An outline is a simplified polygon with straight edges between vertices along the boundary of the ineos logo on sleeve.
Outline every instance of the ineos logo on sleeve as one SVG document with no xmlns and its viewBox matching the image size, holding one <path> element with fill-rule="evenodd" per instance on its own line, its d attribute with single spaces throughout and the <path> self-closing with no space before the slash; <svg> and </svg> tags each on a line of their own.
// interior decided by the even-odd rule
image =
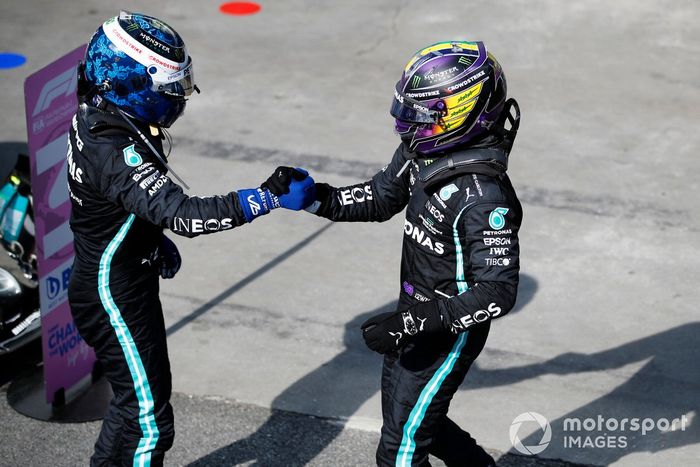
<svg viewBox="0 0 700 467">
<path fill-rule="evenodd" d="M 205 220 L 192 218 L 186 218 L 174 217 L 173 226 L 172 230 L 176 232 L 199 233 L 214 232 L 222 230 L 227 230 L 233 228 L 232 222 L 232 218 L 214 219 L 209 219 Z"/>
<path fill-rule="evenodd" d="M 357 203 L 362 203 L 373 200 L 373 193 L 371 187 L 372 186 L 368 184 L 363 187 L 355 187 L 346 189 L 339 192 L 339 200 L 343 206 L 351 205 Z"/>
<path fill-rule="evenodd" d="M 503 309 L 494 303 L 490 303 L 486 310 L 482 309 L 477 311 L 472 314 L 467 314 L 459 319 L 460 328 L 467 328 L 475 324 L 484 322 L 489 319 L 494 318 L 500 315 Z"/>
</svg>

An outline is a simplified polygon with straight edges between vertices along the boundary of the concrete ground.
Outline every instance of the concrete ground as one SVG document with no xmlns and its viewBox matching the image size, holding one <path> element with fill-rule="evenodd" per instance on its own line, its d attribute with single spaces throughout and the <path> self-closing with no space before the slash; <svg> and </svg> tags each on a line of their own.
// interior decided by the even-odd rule
<svg viewBox="0 0 700 467">
<path fill-rule="evenodd" d="M 175 392 L 172 399 L 177 424 L 175 445 L 166 457 L 166 465 L 198 467 L 243 465 L 264 467 L 339 466 L 368 466 L 373 464 L 377 438 L 377 432 L 346 427 L 341 420 L 263 407 L 214 396 L 187 395 Z M 4 373 L 16 381 L 5 385 L 5 379 L 0 379 L 0 447 L 2 454 L 0 466 L 68 466 L 85 465 L 100 429 L 100 422 L 74 423 L 49 423 L 25 417 L 7 405 L 16 389 L 17 378 L 23 379 L 27 368 L 40 359 L 41 349 L 36 345 L 19 353 L 10 360 L 0 357 L 0 363 L 6 364 Z M 579 464 L 502 453 L 489 449 L 500 467 L 577 467 Z M 435 467 L 444 467 L 443 463 L 432 459 Z M 86 396 L 99 397 L 99 391 L 93 391 Z M 66 449 L 67 439 L 71 448 Z"/>
<path fill-rule="evenodd" d="M 524 115 L 509 172 L 524 205 L 521 290 L 517 310 L 494 324 L 487 346 L 452 405 L 451 415 L 489 449 L 513 451 L 509 431 L 517 415 L 534 411 L 549 419 L 553 440 L 538 458 L 621 466 L 690 465 L 700 457 L 698 316 L 696 311 L 700 230 L 698 200 L 700 77 L 700 4 L 687 0 L 553 1 L 434 2 L 367 0 L 349 2 L 265 1 L 261 13 L 247 17 L 226 17 L 217 12 L 218 2 L 124 1 L 122 7 L 162 16 L 184 36 L 194 59 L 201 95 L 192 98 L 182 119 L 174 127 L 173 167 L 192 185 L 191 194 L 213 194 L 257 185 L 280 163 L 306 167 L 317 180 L 343 185 L 369 177 L 388 161 L 397 142 L 387 110 L 393 87 L 405 62 L 422 46 L 445 39 L 483 39 L 500 60 L 508 76 L 509 94 L 519 100 Z M 269 436 L 263 428 L 270 409 L 345 422 L 345 430 L 327 430 L 324 440 L 303 451 L 310 464 L 334 465 L 326 453 L 341 449 L 360 466 L 371 462 L 379 422 L 379 357 L 363 348 L 357 326 L 370 314 L 391 309 L 397 294 L 402 224 L 401 215 L 384 224 L 332 225 L 307 213 L 275 212 L 245 228 L 193 240 L 175 239 L 186 261 L 177 279 L 162 284 L 179 426 L 190 427 L 185 412 L 231 414 L 231 441 Z M 104 2 L 4 1 L 0 5 L 0 48 L 26 55 L 29 62 L 15 70 L 0 70 L 0 143 L 25 140 L 22 88 L 24 77 L 87 40 L 101 21 L 117 12 Z M 634 418 L 685 422 L 674 431 L 621 429 L 607 422 Z M 97 428 L 91 425 L 68 429 L 58 447 L 80 445 L 86 454 Z M 525 446 L 538 445 L 544 433 L 535 422 L 524 422 L 517 434 Z M 226 443 L 217 441 L 181 458 L 189 461 L 217 452 Z M 564 419 L 603 419 L 602 425 L 572 431 Z M 22 440 L 3 436 L 1 451 L 23 449 Z M 13 415 L 24 432 L 36 423 Z M 270 455 L 262 442 L 252 449 L 259 455 Z"/>
</svg>

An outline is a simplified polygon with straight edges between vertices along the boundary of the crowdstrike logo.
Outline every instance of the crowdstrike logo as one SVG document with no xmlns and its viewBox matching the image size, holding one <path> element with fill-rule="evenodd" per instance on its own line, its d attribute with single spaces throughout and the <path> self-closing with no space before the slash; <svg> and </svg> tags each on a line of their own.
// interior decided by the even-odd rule
<svg viewBox="0 0 700 467">
<path fill-rule="evenodd" d="M 551 441 L 552 435 L 551 427 L 547 419 L 542 415 L 536 412 L 525 412 L 517 416 L 511 424 L 509 433 L 512 446 L 519 452 L 526 455 L 535 455 L 541 453 L 548 447 Z M 522 425 L 529 422 L 533 422 L 537 423 L 542 431 L 542 437 L 538 444 L 529 446 L 524 446 L 519 436 L 519 431 Z"/>
</svg>

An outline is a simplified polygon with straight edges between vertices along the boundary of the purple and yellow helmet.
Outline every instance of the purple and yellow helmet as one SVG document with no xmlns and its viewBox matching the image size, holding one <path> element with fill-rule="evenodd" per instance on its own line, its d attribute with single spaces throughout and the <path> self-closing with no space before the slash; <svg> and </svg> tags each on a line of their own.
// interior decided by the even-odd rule
<svg viewBox="0 0 700 467">
<path fill-rule="evenodd" d="M 396 120 L 395 129 L 410 150 L 423 154 L 434 154 L 475 141 L 488 132 L 503 110 L 507 93 L 506 78 L 500 65 L 494 56 L 488 52 L 483 42 L 452 41 L 438 43 L 422 49 L 411 58 L 396 85 L 390 113 Z"/>
</svg>

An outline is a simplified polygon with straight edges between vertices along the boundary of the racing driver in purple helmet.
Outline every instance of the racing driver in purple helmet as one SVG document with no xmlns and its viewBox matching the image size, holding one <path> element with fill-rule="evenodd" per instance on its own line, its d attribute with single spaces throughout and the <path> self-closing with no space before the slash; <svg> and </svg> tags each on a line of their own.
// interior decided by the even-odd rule
<svg viewBox="0 0 700 467">
<path fill-rule="evenodd" d="M 381 384 L 383 423 L 376 460 L 379 466 L 429 466 L 429 453 L 441 459 L 449 466 L 494 466 L 493 458 L 447 416 L 450 401 L 485 344 L 492 319 L 506 315 L 515 305 L 519 276 L 519 233 L 523 211 L 507 173 L 508 158 L 519 126 L 519 105 L 507 97 L 506 78 L 499 63 L 482 42 L 451 41 L 438 43 L 422 49 L 411 58 L 395 88 L 390 112 L 402 141 L 389 164 L 369 181 L 338 188 L 322 183 L 316 183 L 316 201 L 308 210 L 333 221 L 385 221 L 406 208 L 398 308 L 394 311 L 373 316 L 361 326 L 367 347 L 384 355 Z"/>
</svg>

